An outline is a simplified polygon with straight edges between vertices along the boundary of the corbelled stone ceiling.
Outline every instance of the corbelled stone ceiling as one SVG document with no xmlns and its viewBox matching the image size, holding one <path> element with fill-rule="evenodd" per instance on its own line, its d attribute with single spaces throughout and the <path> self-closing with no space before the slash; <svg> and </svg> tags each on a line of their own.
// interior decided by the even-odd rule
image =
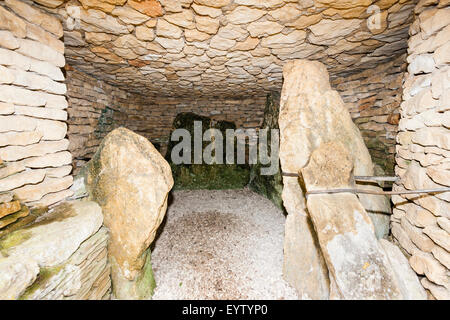
<svg viewBox="0 0 450 320">
<path fill-rule="evenodd" d="M 288 60 L 304 58 L 318 60 L 326 64 L 332 77 L 337 77 L 371 68 L 404 52 L 415 1 L 395 0 L 185 0 L 34 0 L 60 17 L 64 23 L 65 54 L 68 64 L 80 70 L 127 90 L 153 96 L 185 96 L 190 95 L 213 96 L 239 96 L 263 94 L 269 90 L 282 88 L 282 67 Z"/>
</svg>

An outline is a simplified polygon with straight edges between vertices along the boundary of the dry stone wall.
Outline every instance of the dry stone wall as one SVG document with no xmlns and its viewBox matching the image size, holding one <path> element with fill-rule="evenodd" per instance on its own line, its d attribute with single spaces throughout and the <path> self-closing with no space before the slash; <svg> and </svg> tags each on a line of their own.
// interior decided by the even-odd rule
<svg viewBox="0 0 450 320">
<path fill-rule="evenodd" d="M 395 148 L 399 117 L 399 109 L 401 101 L 402 91 L 402 82 L 406 68 L 406 54 L 401 54 L 396 58 L 385 63 L 382 63 L 375 68 L 356 73 L 345 77 L 340 77 L 333 79 L 332 84 L 339 92 L 349 111 L 353 120 L 357 125 L 360 130 L 374 162 L 377 166 L 377 174 L 394 175 L 395 155 Z"/>
<path fill-rule="evenodd" d="M 103 219 L 101 207 L 94 201 L 79 201 L 65 202 L 39 217 L 35 224 L 13 231 L 0 239 L 0 299 L 52 300 L 73 299 L 109 299 L 111 290 L 110 269 L 107 257 L 108 230 L 102 226 Z"/>
<path fill-rule="evenodd" d="M 395 190 L 411 190 L 450 187 L 450 9 L 448 1 L 421 1 L 415 9 L 416 18 L 410 30 L 410 38 L 408 42 L 408 69 L 403 87 L 403 99 L 400 110 L 401 115 L 396 151 L 396 174 L 402 179 L 394 186 Z M 409 258 L 410 265 L 421 277 L 421 283 L 427 289 L 433 298 L 450 300 L 450 192 L 436 194 L 395 196 L 393 200 L 395 206 L 392 218 L 392 234 Z"/>
<path fill-rule="evenodd" d="M 328 67 L 331 75 L 344 76 L 354 72 L 375 68 L 378 64 L 392 59 L 406 48 L 407 31 L 412 18 L 411 13 L 417 0 L 377 0 L 373 1 L 323 0 L 269 0 L 227 0 L 223 1 L 205 0 L 141 0 L 102 1 L 94 0 L 35 0 L 59 15 L 64 24 L 67 59 L 69 63 L 92 75 L 97 75 L 107 82 L 138 93 L 144 88 L 154 96 L 213 96 L 217 94 L 229 97 L 244 94 L 251 96 L 262 96 L 270 90 L 280 90 L 282 81 L 282 67 L 286 62 L 296 59 L 306 59 L 322 61 Z"/>
<path fill-rule="evenodd" d="M 70 142 L 69 149 L 73 155 L 75 172 L 91 158 L 104 136 L 117 127 L 123 126 L 145 137 L 154 143 L 161 145 L 160 151 L 164 154 L 172 127 L 176 115 L 183 112 L 191 112 L 210 117 L 216 120 L 225 120 L 234 122 L 238 128 L 255 129 L 260 127 L 264 113 L 265 97 L 250 97 L 225 99 L 215 98 L 211 99 L 205 98 L 187 98 L 183 99 L 167 97 L 152 98 L 127 92 L 107 84 L 72 68 L 67 66 L 67 82 L 68 90 L 67 94 L 69 103 L 68 134 Z"/>
<path fill-rule="evenodd" d="M 67 118 L 67 107 L 65 78 L 60 68 L 65 65 L 64 50 L 64 43 L 60 40 L 63 35 L 63 29 L 59 20 L 45 12 L 19 0 L 6 0 L 0 2 L 0 158 L 4 163 L 0 167 L 0 192 L 12 192 L 19 200 L 31 207 L 51 205 L 71 195 L 68 189 L 72 185 L 71 168 L 72 155 L 68 151 L 69 142 L 66 138 L 67 126 L 65 122 Z"/>
</svg>

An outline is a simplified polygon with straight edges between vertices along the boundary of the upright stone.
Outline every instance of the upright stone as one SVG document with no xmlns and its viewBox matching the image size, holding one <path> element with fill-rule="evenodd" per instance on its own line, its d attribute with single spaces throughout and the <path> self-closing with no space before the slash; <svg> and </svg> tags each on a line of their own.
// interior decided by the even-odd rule
<svg viewBox="0 0 450 320">
<path fill-rule="evenodd" d="M 393 270 L 383 249 L 376 239 L 372 222 L 356 195 L 349 193 L 340 193 L 336 194 L 311 194 L 307 199 L 307 206 L 309 215 L 313 221 L 323 255 L 340 292 L 344 299 L 401 299 L 402 296 L 395 279 Z M 305 189 L 309 192 L 318 190 L 339 189 L 348 189 L 354 186 L 353 175 L 353 161 L 349 152 L 341 142 L 331 142 L 323 144 L 314 150 L 307 166 L 301 169 L 301 181 Z"/>
<path fill-rule="evenodd" d="M 112 268 L 112 283 L 114 296 L 119 299 L 150 299 L 155 285 L 152 271 L 149 246 L 154 239 L 158 227 L 162 221 L 166 212 L 168 193 L 173 185 L 173 181 L 169 165 L 150 142 L 145 138 L 125 128 L 118 128 L 107 135 L 99 147 L 96 153 L 80 174 L 80 179 L 84 179 L 91 198 L 98 202 L 103 210 L 105 226 L 110 229 L 109 258 Z"/>
</svg>

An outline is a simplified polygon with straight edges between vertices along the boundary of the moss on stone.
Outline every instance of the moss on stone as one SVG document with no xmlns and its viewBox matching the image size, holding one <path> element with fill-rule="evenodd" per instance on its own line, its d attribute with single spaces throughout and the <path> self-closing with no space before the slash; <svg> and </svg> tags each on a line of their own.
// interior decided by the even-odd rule
<svg viewBox="0 0 450 320">
<path fill-rule="evenodd" d="M 32 233 L 30 230 L 22 229 L 23 230 L 18 230 L 9 234 L 3 238 L 0 242 L 0 251 L 3 255 L 7 256 L 8 254 L 8 250 L 14 247 L 19 245 L 32 237 Z"/>
<path fill-rule="evenodd" d="M 261 175 L 260 171 L 263 166 L 258 160 L 257 164 L 251 166 L 250 179 L 249 187 L 254 191 L 262 195 L 272 201 L 276 206 L 284 211 L 283 203 L 281 195 L 283 188 L 281 172 L 279 164 L 277 173 L 274 175 Z M 270 153 L 271 141 L 270 129 L 279 129 L 278 121 L 280 94 L 277 92 L 272 92 L 267 95 L 263 122 L 261 128 L 269 128 L 268 137 L 268 150 Z"/>
<path fill-rule="evenodd" d="M 149 248 L 147 254 L 146 260 L 142 270 L 136 281 L 136 291 L 140 299 L 144 299 L 148 297 L 152 297 L 156 286 L 156 282 L 154 278 L 154 275 L 151 262 L 151 253 Z"/>
<path fill-rule="evenodd" d="M 181 189 L 208 189 L 212 190 L 221 189 L 239 189 L 244 187 L 248 184 L 250 176 L 250 168 L 248 165 L 226 164 L 174 164 L 171 160 L 171 155 L 172 149 L 180 142 L 170 141 L 168 147 L 166 155 L 166 160 L 170 163 L 174 180 L 174 190 Z M 235 123 L 225 121 L 214 121 L 207 117 L 198 115 L 193 113 L 181 113 L 176 116 L 173 125 L 173 129 L 185 129 L 189 131 L 192 137 L 191 146 L 191 159 L 193 162 L 194 156 L 194 121 L 202 121 L 202 133 L 209 129 L 219 129 L 225 139 L 227 129 L 236 129 Z M 203 141 L 202 146 L 202 152 L 211 143 L 208 141 Z"/>
</svg>

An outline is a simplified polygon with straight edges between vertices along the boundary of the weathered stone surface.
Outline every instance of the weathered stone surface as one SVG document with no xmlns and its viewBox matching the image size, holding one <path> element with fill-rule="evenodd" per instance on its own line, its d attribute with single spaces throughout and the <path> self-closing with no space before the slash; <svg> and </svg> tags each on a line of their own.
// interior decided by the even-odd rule
<svg viewBox="0 0 450 320">
<path fill-rule="evenodd" d="M 0 241 L 0 248 L 9 258 L 19 258 L 23 261 L 33 261 L 41 267 L 50 267 L 59 265 L 69 258 L 76 250 L 80 245 L 84 241 L 96 232 L 101 227 L 102 219 L 101 209 L 96 203 L 88 201 L 79 201 L 75 202 L 71 202 L 56 208 L 38 223 L 26 228 L 10 233 Z"/>
<path fill-rule="evenodd" d="M 322 143 L 333 141 L 341 141 L 351 153 L 354 164 L 354 175 L 363 176 L 374 176 L 374 167 L 370 155 L 358 129 L 351 119 L 349 114 L 337 92 L 332 90 L 328 81 L 328 75 L 324 66 L 319 63 L 302 60 L 287 63 L 284 68 L 285 79 L 292 79 L 291 83 L 283 87 L 287 99 L 290 104 L 290 108 L 280 112 L 280 119 L 285 117 L 289 118 L 283 128 L 280 126 L 281 131 L 286 130 L 285 134 L 295 138 L 287 145 L 280 144 L 280 158 L 285 151 L 287 156 L 296 159 L 290 168 L 282 169 L 287 172 L 295 172 L 307 164 L 312 150 Z M 375 224 L 375 231 L 378 238 L 386 236 L 389 231 L 389 221 L 390 205 L 385 196 L 379 196 L 359 194 L 358 197 Z M 358 188 L 374 190 L 381 190 L 377 185 L 358 184 Z"/>
<path fill-rule="evenodd" d="M 19 258 L 11 259 L 13 258 L 8 259 L 0 256 L 0 299 L 5 300 L 14 300 L 18 299 L 29 285 L 34 282 L 39 272 L 39 267 L 37 263 L 33 262 L 25 262 Z"/>
<path fill-rule="evenodd" d="M 63 33 L 62 23 L 55 17 L 47 14 L 25 3 L 18 0 L 6 0 L 5 2 L 7 6 L 11 8 L 15 13 L 33 23 L 54 34 L 58 38 L 62 37 Z"/>
<path fill-rule="evenodd" d="M 397 246 L 388 241 L 384 239 L 380 239 L 379 242 L 383 248 L 386 254 L 394 272 L 395 277 L 402 295 L 403 299 L 408 300 L 427 300 L 427 295 L 425 291 L 421 285 L 419 280 L 417 276 L 411 268 L 406 258 Z"/>
<path fill-rule="evenodd" d="M 162 14 L 162 8 L 160 2 L 157 0 L 143 0 L 139 1 L 133 0 L 128 0 L 127 4 L 136 10 L 148 16 L 153 17 L 161 16 Z"/>
<path fill-rule="evenodd" d="M 148 140 L 124 128 L 120 128 L 111 132 L 103 141 L 93 158 L 88 164 L 85 170 L 85 181 L 92 198 L 99 202 L 103 210 L 105 226 L 109 227 L 110 233 L 109 257 L 113 267 L 112 276 L 115 296 L 120 299 L 130 298 L 141 299 L 150 298 L 151 275 L 150 254 L 147 249 L 155 237 L 156 231 L 164 216 L 167 205 L 167 195 L 173 184 L 169 165 Z"/>
<path fill-rule="evenodd" d="M 340 292 L 345 299 L 399 299 L 403 298 L 394 277 L 394 272 L 383 250 L 377 242 L 371 220 L 356 196 L 348 193 L 341 194 L 311 195 L 307 198 L 307 206 L 309 215 L 312 219 L 327 266 L 333 275 Z M 322 144 L 312 152 L 308 165 L 301 170 L 304 185 L 307 191 L 332 189 L 351 188 L 354 182 L 352 181 L 353 161 L 349 152 L 344 145 L 339 142 L 332 142 Z"/>
<path fill-rule="evenodd" d="M 107 229 L 102 227 L 97 232 L 82 243 L 69 259 L 56 267 L 50 268 L 42 268 L 40 272 L 47 275 L 42 281 L 37 281 L 27 288 L 20 298 L 24 300 L 82 300 L 101 299 L 109 289 L 110 285 L 110 281 L 106 281 L 100 286 L 96 288 L 96 282 L 106 275 L 109 279 L 109 266 L 107 262 L 107 242 L 108 236 Z"/>
<path fill-rule="evenodd" d="M 20 210 L 21 208 L 20 202 L 16 200 L 17 201 L 15 201 L 0 203 L 0 218 L 2 218 L 12 213 L 14 213 Z"/>
<path fill-rule="evenodd" d="M 45 174 L 45 170 L 27 170 L 13 175 L 9 175 L 5 178 L 2 178 L 0 186 L 0 192 L 12 190 L 20 187 L 26 184 L 35 184 L 40 182 L 44 180 Z"/>
</svg>

